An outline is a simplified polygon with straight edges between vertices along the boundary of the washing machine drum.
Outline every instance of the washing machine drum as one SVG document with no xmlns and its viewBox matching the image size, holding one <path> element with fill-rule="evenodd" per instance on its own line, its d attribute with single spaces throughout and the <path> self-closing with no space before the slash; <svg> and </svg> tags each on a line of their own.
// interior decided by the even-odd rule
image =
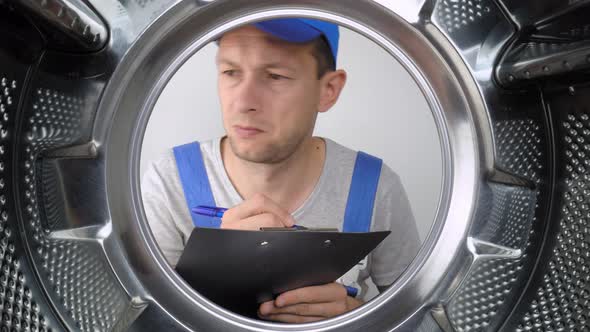
<svg viewBox="0 0 590 332">
<path fill-rule="evenodd" d="M 252 0 L 183 1 L 165 0 L 0 0 L 0 303 L 2 331 L 266 331 L 584 331 L 590 329 L 590 95 L 588 85 L 590 58 L 590 1 L 440 0 L 385 1 L 332 0 L 284 1 Z M 443 175 L 441 196 L 434 224 L 417 256 L 395 284 L 372 301 L 349 314 L 313 324 L 283 325 L 239 316 L 217 306 L 194 291 L 167 265 L 148 228 L 139 190 L 139 162 L 142 139 L 150 113 L 166 82 L 186 59 L 223 32 L 248 22 L 284 16 L 302 16 L 332 21 L 368 37 L 395 57 L 416 81 L 431 108 L 441 140 Z"/>
</svg>

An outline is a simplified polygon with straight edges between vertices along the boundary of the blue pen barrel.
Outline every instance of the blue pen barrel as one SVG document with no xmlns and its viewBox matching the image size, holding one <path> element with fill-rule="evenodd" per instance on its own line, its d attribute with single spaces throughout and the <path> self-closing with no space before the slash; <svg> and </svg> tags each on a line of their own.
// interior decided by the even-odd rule
<svg viewBox="0 0 590 332">
<path fill-rule="evenodd" d="M 191 209 L 192 212 L 201 215 L 212 217 L 222 218 L 224 214 L 224 213 L 229 209 L 225 208 L 210 206 L 198 206 Z"/>
</svg>

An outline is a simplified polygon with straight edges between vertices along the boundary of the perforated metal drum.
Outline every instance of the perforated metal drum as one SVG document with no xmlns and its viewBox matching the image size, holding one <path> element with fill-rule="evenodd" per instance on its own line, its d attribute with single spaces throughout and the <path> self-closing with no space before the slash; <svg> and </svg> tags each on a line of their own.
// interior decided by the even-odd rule
<svg viewBox="0 0 590 332">
<path fill-rule="evenodd" d="M 590 1 L 425 0 L 311 0 L 301 1 L 241 0 L 193 1 L 153 0 L 0 0 L 0 303 L 2 331 L 379 331 L 590 331 L 590 88 Z M 244 318 L 217 306 L 193 291 L 165 262 L 147 226 L 139 192 L 139 159 L 141 142 L 152 107 L 167 81 L 186 59 L 222 33 L 241 24 L 282 16 L 312 17 L 334 22 L 360 33 L 384 48 L 405 67 L 420 87 L 431 108 L 439 132 L 443 162 L 443 189 L 435 222 L 420 252 L 397 282 L 371 302 L 345 315 L 313 324 L 283 325 Z"/>
</svg>

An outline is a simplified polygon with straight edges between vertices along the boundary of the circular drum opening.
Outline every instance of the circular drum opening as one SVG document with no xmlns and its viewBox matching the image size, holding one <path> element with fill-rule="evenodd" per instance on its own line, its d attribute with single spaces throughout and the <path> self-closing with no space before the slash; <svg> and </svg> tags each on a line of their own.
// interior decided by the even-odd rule
<svg viewBox="0 0 590 332">
<path fill-rule="evenodd" d="M 323 330 L 390 329 L 401 324 L 419 324 L 421 312 L 433 304 L 448 281 L 445 277 L 457 252 L 464 250 L 463 242 L 473 212 L 471 208 L 480 180 L 480 163 L 486 163 L 487 156 L 480 156 L 480 151 L 486 151 L 479 137 L 485 124 L 475 124 L 470 112 L 475 107 L 481 107 L 479 100 L 461 87 L 472 83 L 459 68 L 449 66 L 446 62 L 458 63 L 455 53 L 440 54 L 436 43 L 445 43 L 433 30 L 433 40 L 428 40 L 421 32 L 394 13 L 377 4 L 360 4 L 356 2 L 315 2 L 303 5 L 288 1 L 279 6 L 264 1 L 232 3 L 220 1 L 205 5 L 181 3 L 159 18 L 134 45 L 116 71 L 111 85 L 107 89 L 98 117 L 104 119 L 112 119 L 110 128 L 104 127 L 107 169 L 107 186 L 114 233 L 119 235 L 132 268 L 147 297 L 179 323 L 190 329 L 219 330 Z M 152 110 L 163 90 L 172 77 L 191 56 L 225 32 L 245 24 L 281 17 L 305 17 L 329 21 L 356 32 L 379 46 L 399 62 L 418 86 L 431 110 L 440 144 L 441 158 L 441 189 L 434 221 L 416 257 L 391 287 L 370 302 L 351 312 L 328 320 L 302 325 L 284 325 L 245 318 L 215 305 L 190 288 L 168 264 L 148 226 L 140 192 L 140 160 L 144 136 Z M 111 261 L 126 258 L 112 256 Z M 407 321 L 412 315 L 417 321 Z"/>
<path fill-rule="evenodd" d="M 378 156 L 400 181 L 391 197 L 383 195 L 375 199 L 391 205 L 391 232 L 389 242 L 396 245 L 385 250 L 396 255 L 389 267 L 395 274 L 391 277 L 395 280 L 414 257 L 431 228 L 440 197 L 442 167 L 439 134 L 430 109 L 421 91 L 408 73 L 389 53 L 363 36 L 345 28 L 340 28 L 338 68 L 347 74 L 345 86 L 336 104 L 326 112 L 318 113 L 313 136 L 328 139 L 331 146 L 326 154 L 334 158 L 341 145 Z M 221 53 L 219 43 L 215 41 L 205 45 L 183 63 L 165 86 L 152 111 L 143 140 L 140 167 L 144 208 L 155 237 L 169 263 L 175 267 L 194 227 L 190 209 L 182 209 L 186 199 L 181 178 L 176 176 L 177 169 L 171 167 L 174 153 L 171 148 L 197 140 L 203 146 L 201 154 L 208 157 L 206 165 L 211 187 L 216 187 L 216 205 L 231 206 L 244 198 L 228 199 L 236 190 L 225 168 L 216 168 L 225 162 L 220 161 L 219 141 L 233 128 L 224 125 L 220 101 L 222 92 L 218 88 L 227 68 L 216 62 Z M 316 196 L 337 192 L 338 188 L 324 182 L 338 180 L 326 168 L 344 167 L 341 162 L 330 159 L 324 162 L 323 171 L 312 193 L 291 213 L 301 221 L 314 202 L 320 200 L 327 210 L 332 206 L 345 206 L 342 202 L 335 202 L 335 196 L 329 196 L 329 203 Z M 380 292 L 369 277 L 357 298 L 367 302 Z M 269 74 L 286 72 L 284 80 L 298 80 L 300 73 L 291 73 L 288 62 L 284 68 L 271 68 Z M 285 105 L 276 106 L 267 100 L 268 105 L 259 106 L 258 113 L 279 112 Z M 316 215 L 312 218 L 331 219 L 342 221 L 344 209 L 325 217 Z M 373 230 L 379 229 L 385 213 L 379 213 L 373 221 Z M 354 270 L 343 282 L 361 285 L 351 280 Z M 246 120 L 256 124 L 258 115 L 254 114 Z M 293 85 L 289 82 L 275 82 L 272 86 L 278 86 Z M 398 203 L 401 199 L 409 201 L 409 208 Z M 271 56 L 267 59 L 259 56 L 259 61 L 272 61 Z M 300 224 L 311 228 L 313 221 L 309 220 L 307 224 Z M 232 112 L 231 106 L 226 106 L 226 112 Z M 265 89 L 274 90 L 260 83 Z M 227 270 L 224 275 L 234 272 Z"/>
</svg>

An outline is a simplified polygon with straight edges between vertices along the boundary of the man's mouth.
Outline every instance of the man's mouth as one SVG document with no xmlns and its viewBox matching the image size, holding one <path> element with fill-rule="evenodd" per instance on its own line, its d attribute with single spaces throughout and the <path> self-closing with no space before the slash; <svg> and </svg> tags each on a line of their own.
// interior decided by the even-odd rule
<svg viewBox="0 0 590 332">
<path fill-rule="evenodd" d="M 237 135 L 242 138 L 250 138 L 255 136 L 261 133 L 263 133 L 263 131 L 255 127 L 243 126 L 242 126 L 237 125 L 233 127 Z"/>
</svg>

